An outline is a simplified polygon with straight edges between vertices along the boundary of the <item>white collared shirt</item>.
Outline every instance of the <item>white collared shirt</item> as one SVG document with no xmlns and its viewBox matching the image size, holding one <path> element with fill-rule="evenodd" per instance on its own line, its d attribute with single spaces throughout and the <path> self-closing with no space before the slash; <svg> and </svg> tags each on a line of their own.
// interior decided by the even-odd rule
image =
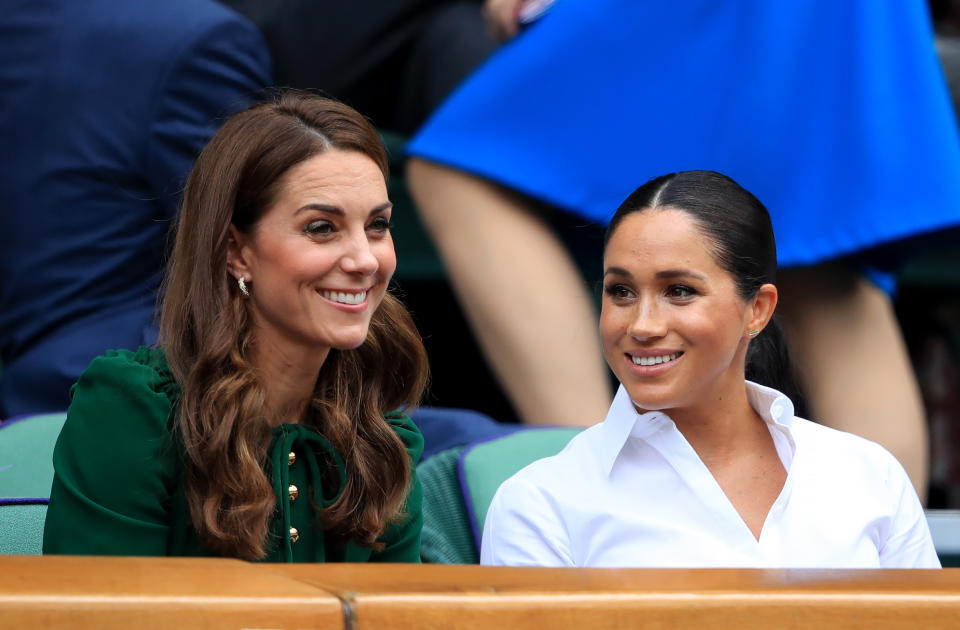
<svg viewBox="0 0 960 630">
<path fill-rule="evenodd" d="M 788 478 L 767 516 L 757 540 L 704 464 L 668 416 L 660 412 L 638 413 L 622 385 L 604 421 L 581 432 L 559 454 L 530 464 L 500 486 L 486 515 L 480 563 L 496 565 L 579 566 L 583 567 L 936 568 L 940 566 L 920 502 L 901 464 L 881 446 L 862 438 L 795 417 L 792 402 L 779 392 L 747 381 L 747 394 L 751 405 L 766 422 Z"/>
</svg>

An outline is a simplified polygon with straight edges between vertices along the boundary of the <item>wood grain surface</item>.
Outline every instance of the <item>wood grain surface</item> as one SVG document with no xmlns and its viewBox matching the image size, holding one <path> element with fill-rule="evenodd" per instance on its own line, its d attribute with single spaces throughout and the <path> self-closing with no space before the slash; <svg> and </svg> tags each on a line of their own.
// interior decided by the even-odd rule
<svg viewBox="0 0 960 630">
<path fill-rule="evenodd" d="M 693 570 L 516 569 L 471 566 L 365 565 L 265 565 L 222 559 L 0 556 L 0 628 L 35 629 L 67 628 L 286 629 L 474 629 L 661 628 L 732 629 L 851 628 L 928 630 L 960 628 L 960 568 L 939 571 Z"/>
<path fill-rule="evenodd" d="M 298 628 L 343 629 L 342 605 L 337 597 L 305 583 L 242 561 L 224 559 L 0 556 L 0 627 L 22 630 L 62 628 L 93 629 L 172 629 Z"/>
</svg>

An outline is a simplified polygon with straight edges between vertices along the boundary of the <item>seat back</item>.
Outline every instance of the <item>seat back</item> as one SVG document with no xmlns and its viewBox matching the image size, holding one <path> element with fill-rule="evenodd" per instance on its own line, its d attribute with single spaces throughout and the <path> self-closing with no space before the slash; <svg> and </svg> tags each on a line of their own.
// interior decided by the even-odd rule
<svg viewBox="0 0 960 630">
<path fill-rule="evenodd" d="M 457 473 L 457 464 L 464 447 L 454 447 L 430 457 L 416 468 L 423 487 L 423 528 L 421 536 L 421 559 L 426 563 L 459 564 L 475 564 L 479 562 L 479 557 L 473 537 L 464 499 Z"/>
<path fill-rule="evenodd" d="M 932 509 L 926 511 L 927 520 L 936 550 L 942 565 L 946 567 L 960 567 L 960 510 L 940 510 Z"/>
<path fill-rule="evenodd" d="M 487 511 L 496 491 L 503 482 L 524 467 L 537 460 L 557 454 L 582 429 L 578 428 L 544 427 L 540 428 L 530 428 L 470 446 L 461 454 L 458 464 L 458 474 L 466 499 L 466 507 L 476 548 L 479 549 L 482 531 Z"/>
<path fill-rule="evenodd" d="M 423 487 L 423 519 L 421 557 L 424 562 L 450 564 L 474 564 L 479 563 L 480 534 L 487 510 L 496 490 L 502 482 L 528 464 L 536 460 L 559 452 L 580 429 L 550 428 L 523 429 L 465 447 L 450 448 L 427 459 L 416 468 Z"/>
<path fill-rule="evenodd" d="M 58 436 L 66 416 L 64 412 L 14 418 L 0 424 L 0 533 L 0 554 L 16 554 L 37 555 L 41 553 L 44 521 L 53 477 L 52 453 Z"/>
</svg>

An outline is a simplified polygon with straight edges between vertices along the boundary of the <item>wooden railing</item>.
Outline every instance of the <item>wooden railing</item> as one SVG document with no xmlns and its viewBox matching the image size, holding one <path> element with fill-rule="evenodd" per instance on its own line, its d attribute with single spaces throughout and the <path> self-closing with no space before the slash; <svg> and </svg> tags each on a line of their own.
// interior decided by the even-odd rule
<svg viewBox="0 0 960 630">
<path fill-rule="evenodd" d="M 0 628 L 190 629 L 211 630 L 240 628 L 341 629 L 474 628 L 517 629 L 695 628 L 699 630 L 734 629 L 849 628 L 929 630 L 936 628 L 960 629 L 960 568 L 937 571 L 682 570 L 584 570 L 514 569 L 467 566 L 362 565 L 263 565 L 220 559 L 0 556 Z"/>
</svg>

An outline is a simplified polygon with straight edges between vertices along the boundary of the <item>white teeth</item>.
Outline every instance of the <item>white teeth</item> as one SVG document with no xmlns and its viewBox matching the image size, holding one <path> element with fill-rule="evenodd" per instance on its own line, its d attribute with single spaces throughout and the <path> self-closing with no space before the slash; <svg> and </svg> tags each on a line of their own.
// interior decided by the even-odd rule
<svg viewBox="0 0 960 630">
<path fill-rule="evenodd" d="M 335 302 L 352 305 L 361 304 L 366 299 L 367 291 L 362 291 L 358 293 L 349 293 L 325 290 L 320 293 L 325 298 Z"/>
<path fill-rule="evenodd" d="M 643 357 L 631 356 L 633 362 L 637 365 L 646 366 L 650 366 L 673 360 L 679 357 L 681 353 L 677 352 L 669 355 L 655 356 Z"/>
</svg>

